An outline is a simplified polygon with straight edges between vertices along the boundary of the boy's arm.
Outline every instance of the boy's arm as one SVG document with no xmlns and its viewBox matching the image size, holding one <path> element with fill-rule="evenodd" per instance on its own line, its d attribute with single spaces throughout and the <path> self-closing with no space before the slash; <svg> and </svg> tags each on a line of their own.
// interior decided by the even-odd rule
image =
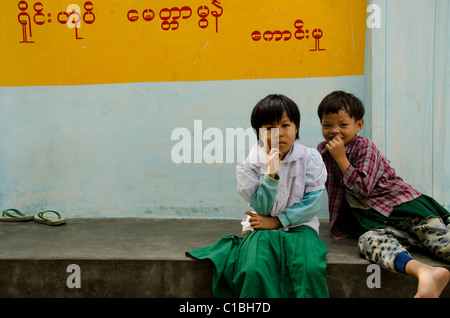
<svg viewBox="0 0 450 318">
<path fill-rule="evenodd" d="M 353 165 L 349 162 L 345 154 L 345 150 L 342 143 L 330 141 L 326 146 L 341 170 L 343 177 L 343 184 L 354 193 L 359 199 L 363 200 L 367 199 L 373 189 L 381 177 L 380 172 L 382 169 L 381 157 L 375 147 L 373 147 L 369 144 L 365 144 L 361 147 L 357 149 L 358 153 L 358 158 Z"/>
<path fill-rule="evenodd" d="M 333 158 L 336 162 L 342 173 L 343 174 L 345 174 L 348 168 L 351 164 L 347 158 L 345 151 L 344 142 L 341 137 L 336 137 L 328 143 L 325 147 L 330 153 Z"/>
</svg>

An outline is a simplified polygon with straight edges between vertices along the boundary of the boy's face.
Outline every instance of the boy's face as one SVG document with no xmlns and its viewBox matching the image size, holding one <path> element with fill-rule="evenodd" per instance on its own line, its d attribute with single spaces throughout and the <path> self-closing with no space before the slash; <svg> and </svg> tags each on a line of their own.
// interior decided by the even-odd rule
<svg viewBox="0 0 450 318">
<path fill-rule="evenodd" d="M 281 160 L 287 154 L 293 145 L 296 139 L 296 135 L 298 130 L 295 124 L 292 122 L 290 120 L 286 114 L 286 112 L 284 112 L 281 119 L 280 123 L 274 123 L 270 125 L 264 125 L 260 127 L 267 130 L 267 141 L 269 149 L 272 147 L 272 143 L 276 147 L 276 140 L 272 140 L 272 134 L 274 138 L 278 138 L 278 143 L 280 152 Z M 274 128 L 278 128 L 278 134 L 270 131 Z"/>
<path fill-rule="evenodd" d="M 345 145 L 353 139 L 356 135 L 363 127 L 364 119 L 356 120 L 350 117 L 348 113 L 344 110 L 340 110 L 337 114 L 333 113 L 323 115 L 321 122 L 322 128 L 322 133 L 326 142 L 332 141 L 331 140 L 336 137 L 340 137 L 343 141 Z"/>
</svg>

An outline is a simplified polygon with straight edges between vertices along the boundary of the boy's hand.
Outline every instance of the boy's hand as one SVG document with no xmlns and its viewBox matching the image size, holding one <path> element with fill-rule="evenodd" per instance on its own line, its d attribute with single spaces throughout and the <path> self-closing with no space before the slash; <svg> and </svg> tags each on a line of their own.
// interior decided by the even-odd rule
<svg viewBox="0 0 450 318">
<path fill-rule="evenodd" d="M 346 156 L 345 153 L 344 142 L 342 138 L 336 136 L 325 145 L 327 149 L 335 160 L 336 160 L 343 157 L 341 156 Z"/>
<path fill-rule="evenodd" d="M 249 221 L 249 222 L 253 229 L 258 230 L 276 230 L 282 227 L 281 223 L 277 217 L 266 216 L 262 216 L 255 213 L 252 213 L 248 211 L 244 211 L 244 213 L 250 216 Z"/>
<path fill-rule="evenodd" d="M 343 139 L 340 137 L 336 136 L 326 144 L 326 148 L 330 153 L 338 165 L 340 169 L 343 174 L 345 173 L 350 164 L 346 156 Z"/>
</svg>

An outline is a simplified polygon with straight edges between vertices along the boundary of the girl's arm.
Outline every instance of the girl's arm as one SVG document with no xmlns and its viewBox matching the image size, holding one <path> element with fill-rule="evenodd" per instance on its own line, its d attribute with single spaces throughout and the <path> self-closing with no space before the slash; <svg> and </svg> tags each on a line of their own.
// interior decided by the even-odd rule
<svg viewBox="0 0 450 318">
<path fill-rule="evenodd" d="M 283 213 L 277 216 L 279 220 L 283 227 L 298 225 L 304 223 L 308 221 L 319 213 L 321 204 L 321 200 L 324 190 L 320 190 L 308 193 L 305 193 L 303 197 L 300 201 L 284 211 Z"/>
<path fill-rule="evenodd" d="M 279 150 L 274 148 L 267 154 L 267 167 L 264 175 L 261 176 L 261 166 L 252 165 L 247 159 L 243 164 L 238 164 L 236 170 L 237 176 L 238 192 L 245 198 L 258 214 L 265 216 L 269 214 L 275 202 L 278 189 L 279 177 L 277 173 L 279 161 Z M 264 142 L 267 148 L 267 141 L 265 138 Z"/>
<path fill-rule="evenodd" d="M 247 163 L 243 163 L 238 165 L 236 170 L 237 174 L 237 189 L 240 194 L 258 214 L 265 215 L 269 214 L 275 201 L 278 188 L 279 178 L 276 174 L 274 179 L 269 176 L 265 175 L 258 177 L 257 173 L 251 165 Z"/>
<path fill-rule="evenodd" d="M 253 229 L 261 229 L 274 230 L 279 229 L 282 225 L 277 217 L 268 216 L 275 201 L 278 188 L 279 177 L 276 174 L 274 179 L 267 174 L 260 177 L 259 181 L 253 172 L 247 171 L 250 175 L 250 179 L 246 177 L 245 172 L 246 171 L 243 166 L 238 167 L 238 189 L 242 196 L 246 199 L 256 212 L 254 213 L 247 211 L 243 212 L 249 216 L 248 220 Z"/>
<path fill-rule="evenodd" d="M 251 205 L 253 196 L 257 190 L 259 185 L 259 177 L 257 171 L 258 168 L 251 164 L 246 161 L 246 162 L 238 164 L 236 167 L 237 185 L 237 190 L 240 195 Z"/>
<path fill-rule="evenodd" d="M 321 154 L 315 149 L 310 152 L 306 168 L 305 183 L 305 192 L 300 202 L 294 204 L 288 208 L 281 214 L 277 216 L 283 227 L 298 225 L 308 221 L 320 212 L 321 200 L 325 187 L 325 183 L 327 179 L 327 172 Z"/>
<path fill-rule="evenodd" d="M 309 193 L 306 193 L 301 201 L 295 204 L 276 217 L 266 216 L 252 213 L 248 211 L 244 212 L 250 216 L 249 222 L 254 229 L 258 229 L 275 230 L 304 223 L 308 221 L 319 213 L 321 204 L 321 198 L 324 190 L 320 190 Z"/>
<path fill-rule="evenodd" d="M 275 202 L 278 189 L 279 178 L 278 175 L 275 175 L 275 178 L 271 178 L 271 177 L 267 175 L 263 175 L 260 179 L 258 188 L 252 198 L 252 206 L 259 215 L 268 216 Z"/>
</svg>

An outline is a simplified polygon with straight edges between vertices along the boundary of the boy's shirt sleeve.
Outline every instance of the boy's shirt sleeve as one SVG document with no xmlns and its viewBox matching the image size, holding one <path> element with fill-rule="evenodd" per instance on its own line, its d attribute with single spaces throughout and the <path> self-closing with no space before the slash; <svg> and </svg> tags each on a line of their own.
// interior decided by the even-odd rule
<svg viewBox="0 0 450 318">
<path fill-rule="evenodd" d="M 379 180 L 383 175 L 384 172 L 382 158 L 378 151 L 369 143 L 365 143 L 358 149 L 353 149 L 352 151 L 357 154 L 356 160 L 350 160 L 351 164 L 343 175 L 343 184 L 349 189 L 361 200 L 366 200 L 370 195 Z"/>
</svg>

